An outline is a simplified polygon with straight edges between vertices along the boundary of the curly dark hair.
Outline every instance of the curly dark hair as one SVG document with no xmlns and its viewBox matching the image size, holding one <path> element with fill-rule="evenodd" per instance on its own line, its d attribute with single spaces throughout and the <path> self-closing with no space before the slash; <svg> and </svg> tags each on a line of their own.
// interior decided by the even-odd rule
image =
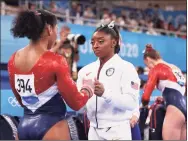
<svg viewBox="0 0 188 141">
<path fill-rule="evenodd" d="M 20 38 L 27 37 L 27 38 L 33 40 L 31 41 L 35 41 L 39 40 L 44 29 L 46 24 L 51 26 L 53 27 L 57 24 L 57 20 L 55 15 L 45 10 L 38 10 L 34 11 L 28 10 L 23 10 L 25 11 L 20 11 L 17 16 L 13 21 L 12 27 L 11 29 L 11 33 L 12 33 L 14 37 Z"/>
<path fill-rule="evenodd" d="M 110 34 L 112 38 L 114 38 L 117 42 L 117 43 L 114 50 L 115 53 L 119 53 L 120 49 L 120 43 L 119 45 L 120 36 L 119 31 L 116 25 L 115 24 L 113 28 L 109 28 L 108 25 L 109 24 L 102 26 L 101 26 L 97 28 L 94 32 L 94 33 L 98 31 L 103 32 L 107 34 Z"/>
</svg>

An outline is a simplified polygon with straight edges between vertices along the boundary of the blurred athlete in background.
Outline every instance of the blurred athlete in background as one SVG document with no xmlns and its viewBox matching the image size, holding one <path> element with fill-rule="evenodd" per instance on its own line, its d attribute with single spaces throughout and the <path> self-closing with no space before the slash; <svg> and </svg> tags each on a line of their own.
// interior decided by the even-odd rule
<svg viewBox="0 0 188 141">
<path fill-rule="evenodd" d="M 155 86 L 160 90 L 162 91 L 165 104 L 166 108 L 166 113 L 164 121 L 162 135 L 163 133 L 163 140 L 186 140 L 186 130 L 187 110 L 187 106 L 186 97 L 184 96 L 185 92 L 185 79 L 180 69 L 174 65 L 166 62 L 161 58 L 159 53 L 148 44 L 146 47 L 144 54 L 144 62 L 146 65 L 150 70 L 148 78 L 148 81 L 144 89 L 144 92 L 142 96 L 142 104 L 144 105 L 148 105 L 153 90 L 154 90 Z"/>
</svg>

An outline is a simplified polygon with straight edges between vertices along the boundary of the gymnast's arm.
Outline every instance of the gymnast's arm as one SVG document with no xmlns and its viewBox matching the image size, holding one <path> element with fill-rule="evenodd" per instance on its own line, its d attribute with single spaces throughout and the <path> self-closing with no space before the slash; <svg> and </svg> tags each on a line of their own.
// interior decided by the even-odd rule
<svg viewBox="0 0 188 141">
<path fill-rule="evenodd" d="M 157 83 L 158 77 L 157 73 L 158 74 L 157 68 L 152 68 L 154 69 L 151 69 L 148 76 L 148 80 L 144 89 L 144 92 L 142 96 L 142 102 L 143 106 L 147 105 L 149 103 L 151 94 L 152 94 L 152 92 L 154 89 Z"/>
<path fill-rule="evenodd" d="M 84 89 L 80 89 L 82 90 L 79 92 L 74 81 L 72 79 L 69 72 L 68 66 L 66 60 L 62 57 L 54 67 L 55 67 L 56 72 L 57 82 L 58 88 L 63 98 L 68 105 L 70 107 L 74 110 L 78 110 L 83 107 L 91 96 L 91 93 Z"/>
</svg>

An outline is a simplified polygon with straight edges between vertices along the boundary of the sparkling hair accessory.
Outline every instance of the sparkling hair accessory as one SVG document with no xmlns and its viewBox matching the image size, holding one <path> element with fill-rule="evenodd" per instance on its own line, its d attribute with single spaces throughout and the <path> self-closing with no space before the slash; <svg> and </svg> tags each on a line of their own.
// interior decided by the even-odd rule
<svg viewBox="0 0 188 141">
<path fill-rule="evenodd" d="M 103 24 L 102 22 L 101 27 L 103 27 L 107 26 L 108 28 L 113 29 L 115 25 L 115 21 L 112 21 L 108 24 Z"/>
<path fill-rule="evenodd" d="M 108 25 L 108 29 L 109 28 L 113 29 L 115 24 L 115 21 L 111 21 Z"/>
</svg>

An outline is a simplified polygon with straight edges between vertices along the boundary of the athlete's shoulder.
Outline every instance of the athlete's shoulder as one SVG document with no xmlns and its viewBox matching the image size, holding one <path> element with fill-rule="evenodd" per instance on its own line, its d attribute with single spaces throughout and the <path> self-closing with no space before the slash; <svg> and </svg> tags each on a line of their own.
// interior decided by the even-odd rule
<svg viewBox="0 0 188 141">
<path fill-rule="evenodd" d="M 154 66 L 154 67 L 149 70 L 149 76 L 160 76 L 161 74 L 161 72 L 168 72 L 169 70 L 169 66 L 165 65 L 167 64 L 160 63 Z"/>
<path fill-rule="evenodd" d="M 45 58 L 47 58 L 52 59 L 50 58 L 55 59 L 59 60 L 57 59 L 61 59 L 62 56 L 57 53 L 55 53 L 51 51 L 46 51 L 45 54 Z"/>
<path fill-rule="evenodd" d="M 121 63 L 122 69 L 131 70 L 135 70 L 136 72 L 136 68 L 135 67 L 131 62 L 121 59 Z"/>
<path fill-rule="evenodd" d="M 16 52 L 14 52 L 11 56 L 8 61 L 7 67 L 9 72 L 11 69 L 12 71 L 14 64 L 14 60 Z"/>
<path fill-rule="evenodd" d="M 13 53 L 10 57 L 8 63 L 13 63 L 14 61 L 15 56 L 18 57 L 19 57 L 22 52 L 24 49 L 25 48 L 22 48 L 18 50 Z"/>
<path fill-rule="evenodd" d="M 131 62 L 121 59 L 119 66 L 120 66 L 121 70 L 123 73 L 124 74 L 129 77 L 134 77 L 139 79 L 138 76 L 138 74 L 135 67 Z"/>
<path fill-rule="evenodd" d="M 44 58 L 49 62 L 51 62 L 61 64 L 66 62 L 65 56 L 64 58 L 63 56 L 58 54 L 59 53 L 55 53 L 51 51 L 46 51 L 48 52 L 45 52 Z"/>
<path fill-rule="evenodd" d="M 79 70 L 79 74 L 82 74 L 92 70 L 94 70 L 92 69 L 96 67 L 96 62 L 93 62 L 83 67 Z"/>
<path fill-rule="evenodd" d="M 16 53 L 15 51 L 10 57 L 8 61 L 8 64 L 12 63 L 14 61 L 14 57 Z"/>
<path fill-rule="evenodd" d="M 162 63 L 160 63 L 156 65 L 150 70 L 150 72 L 155 73 L 167 71 L 171 71 L 171 67 L 169 65 Z"/>
<path fill-rule="evenodd" d="M 170 68 L 170 65 L 164 63 L 160 63 L 156 65 L 155 66 L 153 69 L 157 69 Z"/>
</svg>

